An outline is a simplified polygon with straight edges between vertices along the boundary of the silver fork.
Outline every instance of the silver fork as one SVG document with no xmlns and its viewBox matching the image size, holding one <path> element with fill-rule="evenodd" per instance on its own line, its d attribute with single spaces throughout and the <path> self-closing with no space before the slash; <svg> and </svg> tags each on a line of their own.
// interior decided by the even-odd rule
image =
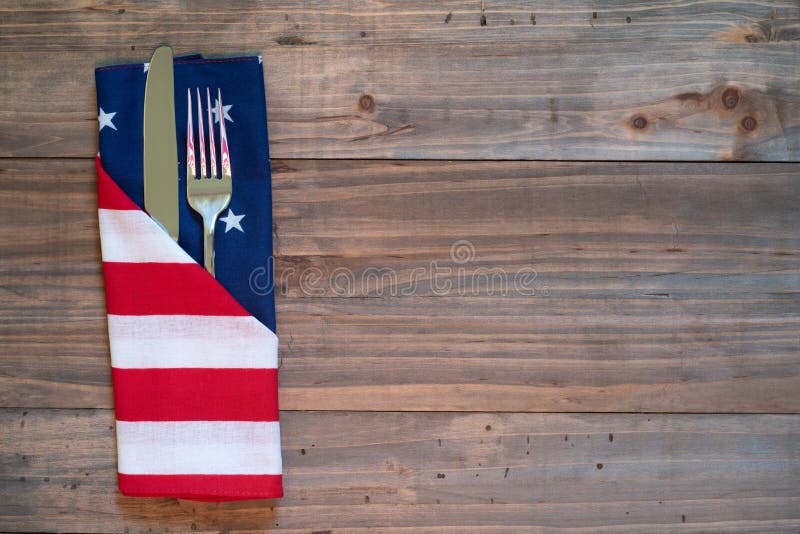
<svg viewBox="0 0 800 534">
<path fill-rule="evenodd" d="M 210 173 L 207 165 L 206 156 L 202 107 L 199 88 L 197 90 L 198 139 L 200 162 L 199 176 L 196 161 L 192 112 L 192 97 L 190 89 L 187 89 L 188 110 L 187 131 L 187 198 L 191 208 L 202 216 L 204 228 L 204 266 L 215 277 L 214 244 L 214 231 L 218 216 L 230 203 L 232 191 L 232 178 L 230 158 L 221 94 L 219 88 L 217 98 L 217 114 L 220 124 L 220 160 L 221 174 L 217 176 L 216 152 L 210 95 L 210 91 L 207 87 L 207 112 L 209 136 L 209 145 Z"/>
</svg>

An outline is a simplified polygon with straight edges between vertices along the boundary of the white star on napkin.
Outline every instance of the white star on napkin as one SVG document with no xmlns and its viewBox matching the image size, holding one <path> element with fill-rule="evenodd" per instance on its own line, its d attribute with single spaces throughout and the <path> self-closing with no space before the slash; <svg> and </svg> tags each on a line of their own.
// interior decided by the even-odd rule
<svg viewBox="0 0 800 534">
<path fill-rule="evenodd" d="M 234 122 L 229 113 L 229 112 L 233 105 L 223 105 L 223 113 L 225 120 L 230 122 Z M 217 123 L 219 122 L 218 109 L 219 100 L 215 99 L 214 105 L 212 109 L 212 112 L 214 116 L 214 122 Z"/>
<path fill-rule="evenodd" d="M 100 132 L 104 127 L 109 126 L 112 130 L 117 130 L 116 126 L 113 123 L 113 119 L 117 112 L 107 113 L 101 108 L 99 108 L 99 113 L 98 118 L 99 128 Z"/>
<path fill-rule="evenodd" d="M 240 215 L 236 215 L 230 207 L 226 216 L 219 219 L 220 221 L 224 222 L 226 226 L 225 233 L 229 232 L 232 229 L 236 229 L 244 233 L 244 231 L 241 225 L 241 221 L 245 216 L 244 214 Z"/>
</svg>

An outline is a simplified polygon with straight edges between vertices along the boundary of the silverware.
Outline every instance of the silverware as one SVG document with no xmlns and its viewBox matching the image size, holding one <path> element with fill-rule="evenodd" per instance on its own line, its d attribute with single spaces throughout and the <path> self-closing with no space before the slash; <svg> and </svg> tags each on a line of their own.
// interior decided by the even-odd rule
<svg viewBox="0 0 800 534">
<path fill-rule="evenodd" d="M 217 165 L 211 102 L 209 89 L 206 90 L 209 145 L 210 173 L 206 158 L 203 117 L 200 92 L 197 88 L 198 144 L 200 160 L 199 175 L 196 165 L 196 160 L 192 114 L 192 97 L 190 89 L 187 89 L 187 105 L 188 109 L 187 132 L 187 198 L 191 208 L 202 216 L 204 228 L 204 263 L 207 270 L 215 277 L 214 252 L 214 231 L 218 215 L 230 204 L 232 190 L 232 174 L 223 107 L 221 97 L 221 90 L 217 90 L 217 114 L 220 125 L 220 165 L 221 173 L 217 175 Z"/>
<path fill-rule="evenodd" d="M 177 242 L 179 233 L 178 168 L 178 161 L 174 101 L 173 56 L 172 51 L 167 45 L 156 49 L 151 60 L 145 86 L 143 131 L 144 135 L 144 193 L 145 209 Z"/>
</svg>

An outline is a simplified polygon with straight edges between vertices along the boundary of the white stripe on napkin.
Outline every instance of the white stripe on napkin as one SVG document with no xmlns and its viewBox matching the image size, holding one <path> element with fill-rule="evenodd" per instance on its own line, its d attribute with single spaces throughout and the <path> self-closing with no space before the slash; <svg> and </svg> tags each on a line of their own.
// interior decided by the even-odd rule
<svg viewBox="0 0 800 534">
<path fill-rule="evenodd" d="M 277 368 L 278 337 L 252 316 L 199 316 L 177 315 L 126 316 L 108 314 L 108 325 L 113 367 L 120 368 Z"/>
<path fill-rule="evenodd" d="M 118 459 L 118 472 L 126 474 L 282 474 L 279 422 L 190 421 L 186 422 L 129 422 L 117 421 Z"/>
<path fill-rule="evenodd" d="M 151 263 L 194 263 L 193 259 L 184 251 L 175 246 L 171 237 L 150 219 L 148 215 L 139 210 L 123 210 L 99 209 L 99 224 L 102 243 L 102 258 L 104 262 Z"/>
</svg>

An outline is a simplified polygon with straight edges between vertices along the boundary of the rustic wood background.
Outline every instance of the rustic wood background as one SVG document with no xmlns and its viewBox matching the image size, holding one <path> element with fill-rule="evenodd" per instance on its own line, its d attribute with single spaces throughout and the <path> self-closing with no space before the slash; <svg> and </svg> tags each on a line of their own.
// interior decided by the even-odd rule
<svg viewBox="0 0 800 534">
<path fill-rule="evenodd" d="M 19 532 L 295 531 L 482 532 L 532 531 L 723 532 L 800 532 L 800 5 L 795 0 L 735 1 L 394 1 L 274 2 L 6 1 L 0 13 L 0 530 Z M 286 499 L 215 504 L 122 497 L 116 490 L 113 412 L 96 215 L 94 158 L 97 133 L 93 67 L 109 63 L 146 61 L 155 45 L 166 42 L 181 53 L 263 54 L 268 100 L 273 177 Z M 498 269 L 535 271 L 532 294 L 499 292 L 488 283 L 464 288 L 457 269 L 469 276 Z M 397 273 L 348 290 L 300 275 L 342 268 L 361 275 L 385 267 Z M 423 283 L 412 292 L 415 270 L 433 263 L 454 269 L 446 296 Z M 470 262 L 456 264 L 450 250 L 460 240 L 469 241 Z"/>
</svg>

